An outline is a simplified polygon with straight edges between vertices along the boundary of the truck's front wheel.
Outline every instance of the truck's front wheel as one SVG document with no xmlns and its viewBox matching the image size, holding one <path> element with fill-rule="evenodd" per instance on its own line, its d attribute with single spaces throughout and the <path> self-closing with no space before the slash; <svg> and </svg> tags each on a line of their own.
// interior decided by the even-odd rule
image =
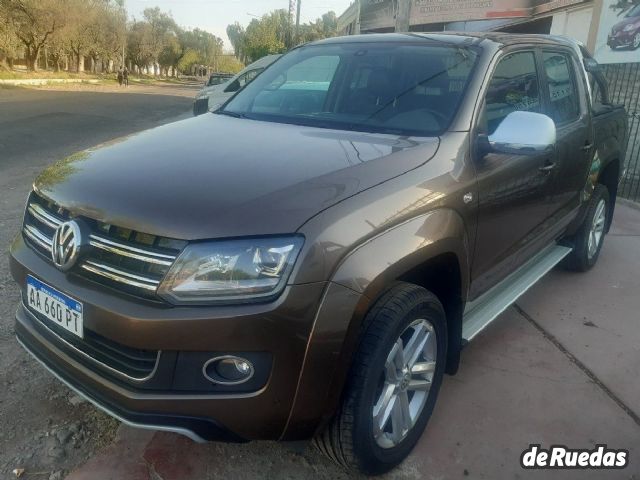
<svg viewBox="0 0 640 480">
<path fill-rule="evenodd" d="M 381 297 L 366 317 L 359 346 L 351 368 L 341 407 L 333 421 L 316 440 L 317 447 L 334 460 L 347 467 L 368 474 L 379 474 L 389 470 L 398 464 L 408 455 L 419 439 L 432 413 L 442 380 L 445 365 L 447 340 L 444 309 L 435 295 L 416 285 L 400 283 Z"/>
</svg>

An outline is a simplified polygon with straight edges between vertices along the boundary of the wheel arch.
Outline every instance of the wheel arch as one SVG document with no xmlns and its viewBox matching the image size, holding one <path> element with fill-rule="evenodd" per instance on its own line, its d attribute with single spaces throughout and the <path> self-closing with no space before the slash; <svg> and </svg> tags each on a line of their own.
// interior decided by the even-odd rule
<svg viewBox="0 0 640 480">
<path fill-rule="evenodd" d="M 351 251 L 340 263 L 333 273 L 328 289 L 334 293 L 326 295 L 314 325 L 290 418 L 282 438 L 289 440 L 307 437 L 322 428 L 331 417 L 338 406 L 360 335 L 363 319 L 378 299 L 399 281 L 414 283 L 432 291 L 444 305 L 447 316 L 448 350 L 446 372 L 453 374 L 457 370 L 461 345 L 462 315 L 469 282 L 469 243 L 463 219 L 456 211 L 443 208 L 426 213 L 382 232 Z M 334 313 L 338 308 L 349 316 L 347 325 L 337 323 Z M 324 401 L 318 402 L 310 392 L 322 392 Z M 333 355 L 328 352 L 329 341 L 333 347 Z M 330 358 L 332 365 L 324 365 Z"/>
</svg>

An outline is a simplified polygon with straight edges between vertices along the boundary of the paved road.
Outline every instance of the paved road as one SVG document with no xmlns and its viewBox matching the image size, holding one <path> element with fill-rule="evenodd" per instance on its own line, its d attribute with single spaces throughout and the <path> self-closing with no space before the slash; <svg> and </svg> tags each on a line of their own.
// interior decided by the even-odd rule
<svg viewBox="0 0 640 480">
<path fill-rule="evenodd" d="M 586 275 L 554 271 L 509 309 L 465 350 L 459 375 L 446 378 L 432 421 L 415 451 L 401 467 L 384 477 L 389 479 L 548 478 L 640 480 L 640 329 L 638 323 L 640 304 L 640 210 L 621 205 L 597 266 Z M 0 478 L 14 467 L 26 467 L 28 478 L 46 479 L 51 472 L 72 470 L 69 479 L 185 480 L 271 478 L 345 479 L 351 477 L 313 451 L 297 453 L 285 446 L 264 441 L 240 445 L 216 444 L 198 445 L 174 434 L 146 432 L 119 426 L 85 404 L 81 404 L 16 346 L 12 330 L 12 317 L 18 291 L 9 280 L 5 256 L 0 258 L 0 387 Z M 35 172 L 46 162 L 75 150 L 171 118 L 189 107 L 187 99 L 164 95 L 13 91 L 0 93 L 0 238 L 2 250 L 19 226 L 23 201 Z M 619 471 L 533 472 L 520 469 L 520 454 L 531 443 L 564 444 L 573 448 L 591 448 L 598 443 L 630 450 L 631 465 Z M 22 128 L 6 122 L 15 115 Z"/>
<path fill-rule="evenodd" d="M 12 469 L 26 465 L 28 472 L 54 472 L 75 466 L 112 438 L 116 424 L 87 405 L 73 406 L 78 400 L 25 355 L 15 341 L 13 333 L 13 316 L 18 299 L 18 291 L 10 278 L 6 253 L 12 237 L 18 232 L 25 198 L 36 175 L 45 165 L 79 150 L 188 115 L 197 87 L 168 85 L 131 87 L 125 90 L 102 85 L 62 87 L 43 89 L 0 88 L 0 253 L 0 379 L 0 479 L 4 479 Z M 33 478 L 49 478 L 41 475 Z"/>
</svg>

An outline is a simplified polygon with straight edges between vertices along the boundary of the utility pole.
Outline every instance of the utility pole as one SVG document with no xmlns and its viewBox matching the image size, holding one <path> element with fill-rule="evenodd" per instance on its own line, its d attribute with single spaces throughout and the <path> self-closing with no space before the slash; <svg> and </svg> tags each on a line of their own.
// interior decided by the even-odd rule
<svg viewBox="0 0 640 480">
<path fill-rule="evenodd" d="M 297 9 L 296 14 L 296 18 L 295 39 L 295 43 L 298 44 L 299 42 L 299 30 L 300 20 L 301 4 L 301 0 L 296 0 L 296 4 Z"/>
<path fill-rule="evenodd" d="M 397 7 L 395 27 L 395 32 L 408 32 L 409 30 L 410 24 L 411 0 L 397 0 Z"/>
<path fill-rule="evenodd" d="M 293 45 L 294 41 L 293 24 L 293 18 L 295 7 L 296 0 L 289 0 L 288 17 L 287 25 L 286 42 L 286 48 L 291 49 Z"/>
</svg>

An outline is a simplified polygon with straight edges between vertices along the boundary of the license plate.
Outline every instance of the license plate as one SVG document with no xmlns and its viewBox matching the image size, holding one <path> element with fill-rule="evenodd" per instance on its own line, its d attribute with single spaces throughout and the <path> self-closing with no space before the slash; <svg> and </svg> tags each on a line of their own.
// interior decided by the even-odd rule
<svg viewBox="0 0 640 480">
<path fill-rule="evenodd" d="M 82 303 L 62 293 L 31 276 L 27 276 L 27 296 L 28 306 L 63 328 L 81 338 L 83 337 L 83 307 Z"/>
</svg>

